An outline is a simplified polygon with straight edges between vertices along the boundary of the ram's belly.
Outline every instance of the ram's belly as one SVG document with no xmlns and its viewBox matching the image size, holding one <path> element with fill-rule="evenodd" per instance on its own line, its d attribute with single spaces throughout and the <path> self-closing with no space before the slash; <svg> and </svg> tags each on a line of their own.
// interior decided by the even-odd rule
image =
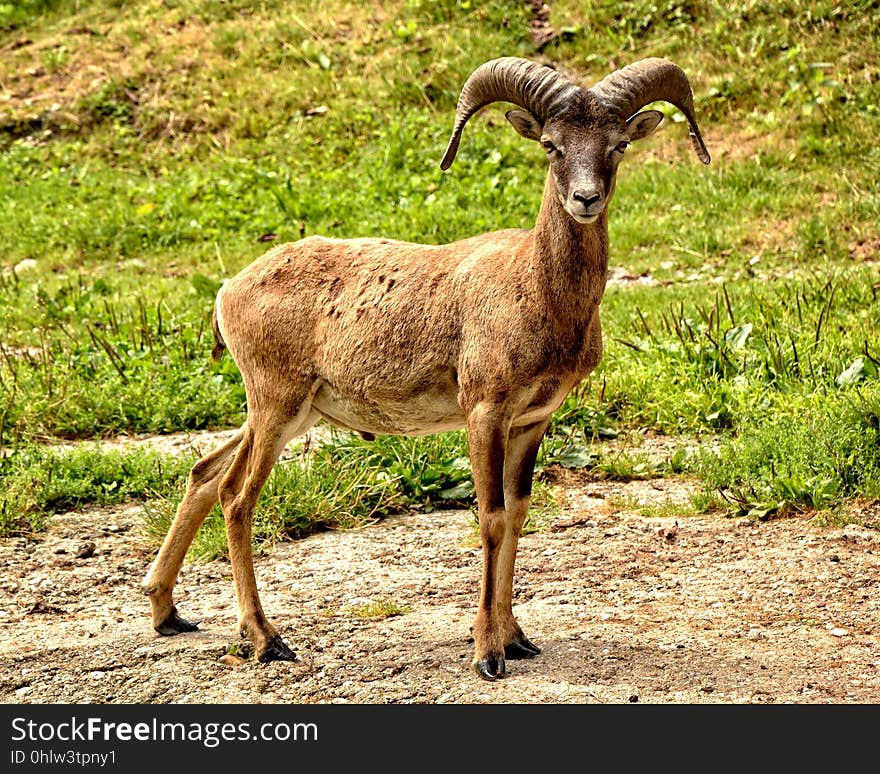
<svg viewBox="0 0 880 774">
<path fill-rule="evenodd" d="M 323 381 L 311 405 L 328 421 L 339 427 L 374 434 L 417 436 L 457 429 L 464 427 L 465 419 L 457 400 L 457 389 L 453 382 L 446 385 L 433 385 L 421 391 L 401 390 L 389 384 L 385 390 L 376 390 L 371 393 L 357 394 L 351 390 L 342 390 Z"/>
</svg>

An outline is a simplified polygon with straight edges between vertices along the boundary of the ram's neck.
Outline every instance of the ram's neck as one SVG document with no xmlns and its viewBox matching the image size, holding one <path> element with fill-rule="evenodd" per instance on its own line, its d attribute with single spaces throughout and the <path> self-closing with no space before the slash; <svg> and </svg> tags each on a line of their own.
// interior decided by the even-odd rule
<svg viewBox="0 0 880 774">
<path fill-rule="evenodd" d="M 548 175 L 540 209 L 533 234 L 533 250 L 532 263 L 533 275 L 555 302 L 564 304 L 580 300 L 579 306 L 585 302 L 587 306 L 598 303 L 603 293 L 607 274 L 608 258 L 608 240 L 607 209 L 591 224 L 579 224 L 568 215 L 559 200 L 552 175 Z"/>
</svg>

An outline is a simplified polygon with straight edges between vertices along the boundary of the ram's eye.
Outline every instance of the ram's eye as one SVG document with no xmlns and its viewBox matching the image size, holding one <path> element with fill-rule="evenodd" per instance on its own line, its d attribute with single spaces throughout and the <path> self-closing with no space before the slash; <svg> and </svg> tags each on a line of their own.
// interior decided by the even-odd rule
<svg viewBox="0 0 880 774">
<path fill-rule="evenodd" d="M 551 153 L 557 150 L 556 146 L 549 140 L 541 140 L 541 144 L 547 153 Z"/>
<path fill-rule="evenodd" d="M 629 142 L 625 141 L 621 141 L 616 147 L 615 150 L 619 153 L 623 154 L 629 145 Z"/>
</svg>

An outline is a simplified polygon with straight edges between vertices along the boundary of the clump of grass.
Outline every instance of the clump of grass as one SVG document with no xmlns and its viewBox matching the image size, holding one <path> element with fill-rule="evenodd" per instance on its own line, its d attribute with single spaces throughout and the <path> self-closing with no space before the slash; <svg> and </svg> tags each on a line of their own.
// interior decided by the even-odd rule
<svg viewBox="0 0 880 774">
<path fill-rule="evenodd" d="M 597 470 L 605 477 L 612 480 L 623 481 L 642 480 L 661 477 L 666 466 L 664 462 L 655 460 L 645 453 L 634 451 L 621 450 L 616 452 L 603 454 L 600 462 L 597 466 Z"/>
<path fill-rule="evenodd" d="M 343 615 L 354 618 L 360 619 L 379 620 L 403 615 L 411 611 L 411 607 L 407 605 L 402 605 L 390 600 L 382 598 L 365 604 L 347 606 L 325 610 L 326 615 Z"/>
<path fill-rule="evenodd" d="M 241 420 L 244 399 L 240 376 L 229 358 L 216 364 L 211 362 L 208 317 L 215 284 L 197 273 L 187 285 L 199 311 L 176 309 L 163 300 L 149 301 L 141 294 L 129 295 L 111 279 L 79 277 L 51 287 L 13 282 L 0 283 L 0 298 L 10 304 L 0 314 L 0 323 L 38 331 L 36 339 L 18 334 L 0 346 L 0 444 L 12 437 L 50 436 L 72 438 L 123 432 L 163 432 L 214 427 Z"/>
<path fill-rule="evenodd" d="M 278 463 L 263 488 L 255 512 L 252 533 L 254 548 L 260 552 L 279 540 L 297 538 L 325 529 L 341 529 L 362 527 L 386 515 L 405 509 L 407 500 L 400 491 L 398 480 L 360 455 L 341 453 L 331 446 L 307 453 L 296 459 L 286 460 Z M 225 526 L 219 507 L 215 507 L 204 522 L 190 550 L 190 558 L 206 561 L 228 555 Z M 145 505 L 145 535 L 157 545 L 165 537 L 182 494 L 182 490 L 177 496 L 164 498 Z"/>
<path fill-rule="evenodd" d="M 830 510 L 845 500 L 862 497 L 873 498 L 880 496 L 880 395 L 875 384 L 868 389 L 823 400 L 812 397 L 788 402 L 763 417 L 758 417 L 717 452 L 703 454 L 697 464 L 706 492 L 717 492 L 726 502 L 733 513 L 763 519 L 791 512 Z"/>
<path fill-rule="evenodd" d="M 450 432 L 427 436 L 411 438 L 380 435 L 370 442 L 353 435 L 337 435 L 334 441 L 326 447 L 327 453 L 336 458 L 360 457 L 368 465 L 397 482 L 402 500 L 407 506 L 427 511 L 444 504 L 468 504 L 474 501 L 474 490 L 468 455 L 467 439 L 463 432 Z"/>
<path fill-rule="evenodd" d="M 603 380 L 598 409 L 623 426 L 645 426 L 668 434 L 736 431 L 753 416 L 765 413 L 779 396 L 820 394 L 876 378 L 880 358 L 876 344 L 865 332 L 873 327 L 876 313 L 876 292 L 871 272 L 856 266 L 829 277 L 819 275 L 759 282 L 739 282 L 723 285 L 698 300 L 688 287 L 612 290 L 605 296 L 606 328 L 616 332 L 603 364 L 591 381 Z"/>
<path fill-rule="evenodd" d="M 668 497 L 667 497 L 658 502 L 648 505 L 644 505 L 637 510 L 638 514 L 645 518 L 666 518 L 692 515 L 698 512 L 693 502 L 684 502 Z"/>
<path fill-rule="evenodd" d="M 683 500 L 667 496 L 656 502 L 646 503 L 641 499 L 634 496 L 618 495 L 610 498 L 609 503 L 618 510 L 631 511 L 644 518 L 660 518 L 683 517 L 702 512 L 692 498 Z"/>
<path fill-rule="evenodd" d="M 42 529 L 51 514 L 82 507 L 89 504 L 110 505 L 137 499 L 146 499 L 171 494 L 185 479 L 192 461 L 190 458 L 165 455 L 144 447 L 113 449 L 94 444 L 71 448 L 58 448 L 29 445 L 0 458 L 0 535 L 9 536 Z"/>
</svg>

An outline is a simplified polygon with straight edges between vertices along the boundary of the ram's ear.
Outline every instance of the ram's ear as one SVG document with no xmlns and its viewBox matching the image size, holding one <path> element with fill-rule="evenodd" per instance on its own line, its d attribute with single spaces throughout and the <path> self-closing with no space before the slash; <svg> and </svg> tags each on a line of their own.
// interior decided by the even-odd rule
<svg viewBox="0 0 880 774">
<path fill-rule="evenodd" d="M 508 111 L 505 115 L 507 119 L 518 133 L 528 139 L 539 141 L 543 131 L 543 125 L 539 118 L 529 111 L 518 109 L 513 109 Z"/>
<path fill-rule="evenodd" d="M 631 117 L 627 122 L 630 140 L 633 141 L 641 139 L 653 133 L 664 117 L 660 111 L 654 110 L 648 110 L 639 113 Z"/>
</svg>

